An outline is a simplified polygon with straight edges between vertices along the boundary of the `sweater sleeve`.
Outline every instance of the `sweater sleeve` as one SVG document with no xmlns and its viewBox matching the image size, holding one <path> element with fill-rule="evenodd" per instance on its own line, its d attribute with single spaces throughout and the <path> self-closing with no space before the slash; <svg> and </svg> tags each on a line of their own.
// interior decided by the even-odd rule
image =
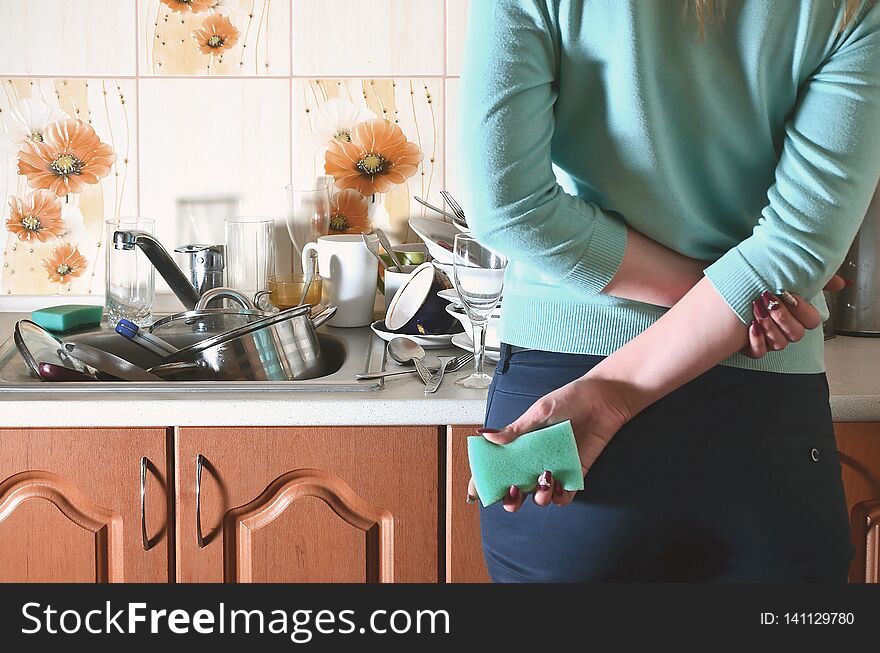
<svg viewBox="0 0 880 653">
<path fill-rule="evenodd" d="M 478 0 L 471 3 L 462 74 L 459 119 L 459 139 L 462 189 L 470 228 L 483 244 L 540 271 L 543 275 L 574 290 L 590 294 L 599 293 L 618 271 L 626 245 L 626 226 L 620 218 L 564 192 L 553 174 L 551 156 L 556 92 L 557 52 L 547 8 L 541 0 Z"/>
<path fill-rule="evenodd" d="M 880 4 L 873 4 L 841 37 L 841 41 L 802 85 L 797 106 L 786 125 L 783 146 L 766 205 L 751 235 L 718 259 L 704 271 L 709 280 L 744 323 L 752 322 L 751 302 L 763 291 L 792 290 L 808 298 L 815 297 L 841 264 L 866 213 L 880 175 Z"/>
</svg>

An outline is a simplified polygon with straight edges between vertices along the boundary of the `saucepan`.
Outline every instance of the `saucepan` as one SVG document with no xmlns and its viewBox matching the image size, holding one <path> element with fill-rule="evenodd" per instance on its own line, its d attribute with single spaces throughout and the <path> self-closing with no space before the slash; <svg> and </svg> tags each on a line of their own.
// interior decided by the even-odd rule
<svg viewBox="0 0 880 653">
<path fill-rule="evenodd" d="M 315 330 L 336 314 L 336 306 L 329 306 L 312 318 L 308 317 L 312 306 L 307 304 L 265 316 L 183 348 L 165 358 L 163 364 L 153 367 L 149 371 L 162 377 L 177 380 L 260 381 L 277 381 L 309 379 L 324 375 L 320 344 Z"/>
</svg>

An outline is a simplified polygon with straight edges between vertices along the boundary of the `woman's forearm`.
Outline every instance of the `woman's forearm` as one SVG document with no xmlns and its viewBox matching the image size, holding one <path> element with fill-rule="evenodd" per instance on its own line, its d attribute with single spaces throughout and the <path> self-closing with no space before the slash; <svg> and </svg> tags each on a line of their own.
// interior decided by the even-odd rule
<svg viewBox="0 0 880 653">
<path fill-rule="evenodd" d="M 626 248 L 619 268 L 602 292 L 609 295 L 665 307 L 671 307 L 684 297 L 703 277 L 703 269 L 708 263 L 687 257 L 668 248 L 627 226 L 627 239 Z"/>
<path fill-rule="evenodd" d="M 629 416 L 633 416 L 648 406 L 711 368 L 745 346 L 748 340 L 747 328 L 715 289 L 709 280 L 704 278 L 654 324 L 591 370 L 588 374 L 606 381 L 623 403 Z"/>
</svg>

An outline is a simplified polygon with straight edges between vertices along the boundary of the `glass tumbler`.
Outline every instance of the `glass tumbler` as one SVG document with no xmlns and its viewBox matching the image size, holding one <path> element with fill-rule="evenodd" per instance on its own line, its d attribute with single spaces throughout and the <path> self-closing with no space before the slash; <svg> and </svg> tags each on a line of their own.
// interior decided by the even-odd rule
<svg viewBox="0 0 880 653">
<path fill-rule="evenodd" d="M 295 249 L 293 265 L 296 270 L 300 270 L 302 248 L 309 242 L 316 242 L 318 237 L 328 234 L 330 223 L 330 185 L 326 177 L 320 177 L 317 181 L 306 186 L 287 185 L 286 189 L 288 196 L 288 212 L 286 216 L 286 223 L 288 234 Z"/>
<path fill-rule="evenodd" d="M 226 251 L 226 285 L 251 297 L 259 291 L 266 288 L 269 276 L 274 275 L 274 219 L 269 217 L 239 216 L 225 219 Z"/>
<path fill-rule="evenodd" d="M 106 282 L 105 311 L 109 326 L 114 327 L 122 319 L 127 319 L 142 327 L 152 322 L 152 312 L 155 295 L 155 269 L 140 248 L 126 249 L 115 248 L 113 244 L 113 235 L 115 231 L 141 231 L 153 235 L 155 231 L 155 219 L 139 217 L 124 217 L 105 221 L 106 265 Z"/>
</svg>

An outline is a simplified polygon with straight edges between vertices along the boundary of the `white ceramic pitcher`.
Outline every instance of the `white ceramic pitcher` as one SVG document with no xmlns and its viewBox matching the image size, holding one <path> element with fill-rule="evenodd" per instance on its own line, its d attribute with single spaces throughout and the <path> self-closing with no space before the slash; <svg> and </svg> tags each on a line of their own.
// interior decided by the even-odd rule
<svg viewBox="0 0 880 653">
<path fill-rule="evenodd" d="M 323 278 L 324 304 L 337 306 L 338 310 L 328 324 L 335 327 L 360 327 L 370 325 L 373 320 L 378 262 L 365 245 L 361 235 L 338 234 L 318 237 L 317 242 L 306 243 L 302 251 L 302 263 L 305 270 L 307 258 L 313 251 L 317 253 L 318 265 L 317 273 Z"/>
</svg>

